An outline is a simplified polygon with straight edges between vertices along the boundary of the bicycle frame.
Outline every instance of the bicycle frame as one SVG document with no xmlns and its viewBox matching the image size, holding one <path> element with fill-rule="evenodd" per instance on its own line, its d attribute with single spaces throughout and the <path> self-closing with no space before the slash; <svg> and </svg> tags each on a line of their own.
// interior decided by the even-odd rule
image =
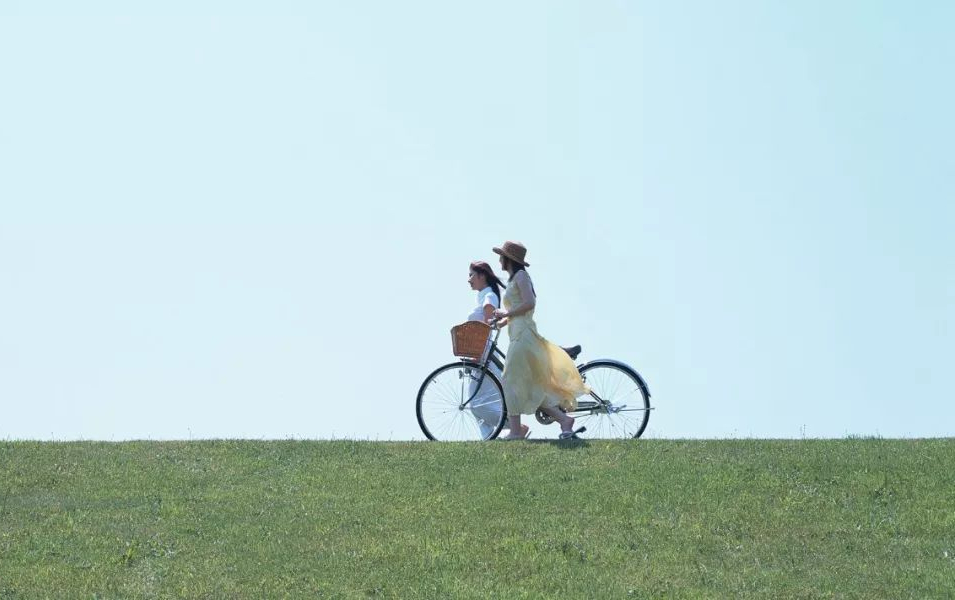
<svg viewBox="0 0 955 600">
<path fill-rule="evenodd" d="M 478 395 L 490 363 L 495 362 L 499 368 L 503 368 L 503 362 L 506 358 L 506 354 L 500 349 L 497 343 L 501 330 L 497 329 L 491 341 L 490 349 L 485 353 L 484 360 L 479 362 L 462 359 L 464 363 L 471 362 L 481 370 L 474 393 L 461 405 L 461 409 L 465 407 Z M 602 410 L 609 412 L 620 412 L 626 405 L 615 407 L 592 391 L 588 394 L 595 401 L 592 405 L 588 400 L 578 404 L 577 408 L 570 413 L 583 412 L 593 413 Z M 650 393 L 647 385 L 641 376 L 627 365 L 618 361 L 611 361 L 604 359 L 600 362 L 611 362 L 633 374 L 639 383 L 645 389 L 648 398 Z M 585 363 L 576 365 L 579 371 L 591 363 Z M 645 410 L 652 410 L 651 407 Z"/>
</svg>

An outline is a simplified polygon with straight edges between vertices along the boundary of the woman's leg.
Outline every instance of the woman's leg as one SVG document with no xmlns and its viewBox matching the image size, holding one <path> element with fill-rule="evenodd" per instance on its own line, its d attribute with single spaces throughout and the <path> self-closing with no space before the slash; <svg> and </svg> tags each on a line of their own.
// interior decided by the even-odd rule
<svg viewBox="0 0 955 600">
<path fill-rule="evenodd" d="M 556 407 L 548 407 L 542 406 L 540 409 L 550 416 L 557 422 L 560 424 L 562 432 L 568 432 L 572 430 L 575 421 L 574 418 Z"/>
<path fill-rule="evenodd" d="M 515 415 L 509 414 L 508 419 L 510 430 L 509 434 L 504 439 L 525 439 L 529 433 L 529 428 L 526 426 L 521 424 L 521 415 L 519 414 Z"/>
<path fill-rule="evenodd" d="M 500 405 L 491 397 L 494 390 L 493 384 L 485 379 L 480 389 L 477 388 L 477 381 L 472 380 L 469 385 L 469 393 L 473 398 L 469 406 L 477 421 L 483 438 L 487 439 L 489 435 L 493 432 L 500 418 Z"/>
</svg>

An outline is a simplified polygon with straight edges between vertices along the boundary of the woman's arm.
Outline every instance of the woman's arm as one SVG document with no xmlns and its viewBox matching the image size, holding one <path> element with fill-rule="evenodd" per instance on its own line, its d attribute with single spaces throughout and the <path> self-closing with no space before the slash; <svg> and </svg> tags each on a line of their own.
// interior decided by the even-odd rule
<svg viewBox="0 0 955 600">
<path fill-rule="evenodd" d="M 483 315 L 485 323 L 489 323 L 494 316 L 495 308 L 493 304 L 488 303 L 483 306 Z"/>
<path fill-rule="evenodd" d="M 498 310 L 493 313 L 500 317 L 508 317 L 519 316 L 527 313 L 534 309 L 536 305 L 536 297 L 528 274 L 523 270 L 518 272 L 514 279 L 514 285 L 517 285 L 524 302 L 508 311 Z"/>
</svg>

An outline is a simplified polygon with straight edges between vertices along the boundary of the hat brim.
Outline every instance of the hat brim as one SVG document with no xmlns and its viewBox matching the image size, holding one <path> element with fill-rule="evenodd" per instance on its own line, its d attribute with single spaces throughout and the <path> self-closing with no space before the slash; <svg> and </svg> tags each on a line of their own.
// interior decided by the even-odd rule
<svg viewBox="0 0 955 600">
<path fill-rule="evenodd" d="M 529 267 L 530 265 L 528 262 L 518 259 L 512 255 L 505 252 L 502 248 L 496 247 L 492 249 L 495 253 L 521 264 L 526 267 Z"/>
</svg>

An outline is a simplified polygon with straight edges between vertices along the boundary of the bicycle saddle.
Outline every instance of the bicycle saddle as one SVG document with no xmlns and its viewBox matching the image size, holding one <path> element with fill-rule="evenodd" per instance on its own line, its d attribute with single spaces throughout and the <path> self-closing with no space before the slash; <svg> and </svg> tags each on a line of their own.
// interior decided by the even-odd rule
<svg viewBox="0 0 955 600">
<path fill-rule="evenodd" d="M 576 359 L 582 351 L 581 345 L 576 345 L 572 347 L 561 347 L 569 355 L 571 359 Z"/>
</svg>

